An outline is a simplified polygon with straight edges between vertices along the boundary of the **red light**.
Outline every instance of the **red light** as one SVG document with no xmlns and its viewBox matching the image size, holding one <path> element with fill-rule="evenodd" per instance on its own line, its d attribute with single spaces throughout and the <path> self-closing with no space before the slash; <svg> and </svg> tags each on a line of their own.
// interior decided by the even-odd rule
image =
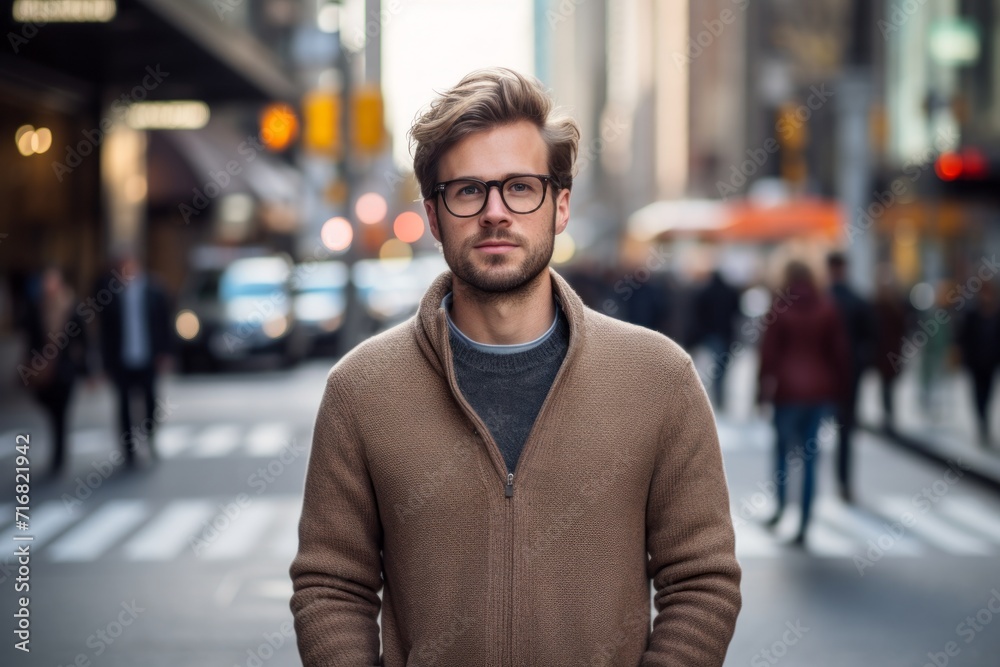
<svg viewBox="0 0 1000 667">
<path fill-rule="evenodd" d="M 987 175 L 988 169 L 988 165 L 985 156 L 977 150 L 971 149 L 962 152 L 963 170 L 963 175 L 976 179 L 983 178 Z"/>
<path fill-rule="evenodd" d="M 935 172 L 942 180 L 951 181 L 956 179 L 963 173 L 963 159 L 957 153 L 943 153 L 938 158 L 935 165 Z"/>
</svg>

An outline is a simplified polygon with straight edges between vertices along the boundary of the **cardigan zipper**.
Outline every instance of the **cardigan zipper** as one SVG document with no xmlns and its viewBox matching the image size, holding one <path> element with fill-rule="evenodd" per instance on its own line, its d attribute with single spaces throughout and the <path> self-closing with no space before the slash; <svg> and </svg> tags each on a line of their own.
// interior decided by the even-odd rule
<svg viewBox="0 0 1000 667">
<path fill-rule="evenodd" d="M 507 508 L 509 531 L 509 537 L 508 541 L 509 549 L 509 578 L 508 601 L 508 625 L 507 632 L 508 640 L 507 653 L 509 665 L 513 665 L 513 620 L 514 602 L 513 598 L 514 594 L 514 550 L 513 543 L 514 539 L 513 518 L 513 507 L 512 503 L 507 503 Z M 512 492 L 507 497 L 512 494 L 513 473 L 508 473 L 508 487 Z"/>
</svg>

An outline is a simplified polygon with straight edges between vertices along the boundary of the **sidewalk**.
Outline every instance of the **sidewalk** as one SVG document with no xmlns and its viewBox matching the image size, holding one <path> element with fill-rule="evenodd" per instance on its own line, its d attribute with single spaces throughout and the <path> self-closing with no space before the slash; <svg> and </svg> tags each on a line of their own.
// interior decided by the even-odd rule
<svg viewBox="0 0 1000 667">
<path fill-rule="evenodd" d="M 873 370 L 863 378 L 858 407 L 859 426 L 912 451 L 943 462 L 957 461 L 966 466 L 982 481 L 1000 489 L 1000 385 L 994 392 L 990 408 L 992 419 L 992 441 L 989 447 L 982 446 L 978 441 L 971 380 L 965 372 L 957 371 L 938 380 L 932 390 L 929 411 L 921 407 L 917 363 L 911 363 L 897 381 L 894 394 L 895 432 L 886 431 L 881 398 L 880 379 Z"/>
<path fill-rule="evenodd" d="M 993 419 L 993 446 L 987 449 L 978 444 L 975 434 L 975 418 L 971 381 L 965 373 L 957 372 L 940 380 L 932 393 L 931 411 L 924 411 L 920 404 L 917 363 L 910 363 L 899 378 L 894 389 L 895 432 L 887 432 L 884 428 L 880 378 L 873 368 L 863 377 L 858 398 L 858 427 L 872 433 L 888 444 L 899 446 L 942 463 L 958 462 L 967 467 L 974 477 L 1000 491 L 1000 385 L 995 389 L 991 408 Z M 727 420 L 745 427 L 753 424 L 757 418 L 754 413 L 753 398 L 756 390 L 757 350 L 749 347 L 733 361 L 726 378 Z M 700 350 L 693 355 L 701 372 L 706 373 L 711 363 Z"/>
</svg>

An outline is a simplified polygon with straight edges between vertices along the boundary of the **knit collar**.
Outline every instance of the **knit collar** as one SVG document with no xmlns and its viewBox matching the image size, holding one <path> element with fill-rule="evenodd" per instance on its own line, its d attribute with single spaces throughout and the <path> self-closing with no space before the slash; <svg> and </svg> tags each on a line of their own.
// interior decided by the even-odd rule
<svg viewBox="0 0 1000 667">
<path fill-rule="evenodd" d="M 452 353 L 449 338 L 449 328 L 447 322 L 447 314 L 442 304 L 443 297 L 452 289 L 452 272 L 446 269 L 432 283 L 421 299 L 416 316 L 412 320 L 417 342 L 428 361 L 440 376 L 454 375 Z M 568 323 L 569 333 L 569 341 L 564 364 L 570 363 L 581 345 L 586 306 L 566 280 L 550 266 L 548 268 L 554 294 L 558 298 Z"/>
</svg>

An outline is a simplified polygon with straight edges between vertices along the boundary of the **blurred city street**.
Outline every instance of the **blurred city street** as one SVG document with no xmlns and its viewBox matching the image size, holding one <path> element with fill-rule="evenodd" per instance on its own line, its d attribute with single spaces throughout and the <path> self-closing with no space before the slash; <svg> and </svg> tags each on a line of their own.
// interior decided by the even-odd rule
<svg viewBox="0 0 1000 667">
<path fill-rule="evenodd" d="M 706 425 L 654 396 L 685 389 L 653 380 L 691 356 L 715 413 L 740 564 L 742 601 L 725 666 L 1000 667 L 1000 33 L 1000 0 L 146 0 L 12 0 L 0 14 L 0 407 L 0 666 L 289 667 L 346 649 L 326 626 L 373 603 L 374 507 L 385 512 L 407 454 L 426 462 L 443 453 L 436 435 L 397 455 L 386 412 L 405 412 L 396 424 L 465 428 L 460 409 L 474 410 L 514 464 L 544 406 L 570 347 L 619 366 L 605 384 L 560 386 L 603 408 L 621 398 L 627 428 L 661 417 Z M 508 505 L 510 556 L 488 555 L 480 613 L 495 615 L 476 640 L 507 633 L 507 648 L 490 646 L 497 663 L 575 630 L 607 653 L 587 666 L 613 667 L 618 645 L 591 631 L 622 620 L 539 612 L 567 598 L 522 603 L 516 585 L 629 607 L 642 603 L 642 579 L 609 558 L 669 551 L 656 575 L 684 567 L 718 569 L 670 585 L 681 592 L 658 615 L 679 654 L 722 655 L 738 597 L 717 458 L 696 490 L 715 500 L 653 503 L 685 485 L 620 485 L 607 494 L 640 499 L 620 524 L 600 517 L 612 504 Z M 329 369 L 357 346 L 411 318 L 443 272 L 452 272 L 451 291 L 433 316 L 453 327 L 429 339 L 452 350 L 449 386 L 410 363 L 374 400 L 382 412 L 355 427 L 365 464 L 323 467 L 334 492 L 305 493 L 315 425 Z M 423 650 L 447 642 L 418 626 L 452 595 L 436 589 L 424 606 L 399 602 L 420 582 L 447 582 L 471 599 L 460 575 L 427 576 L 439 561 L 420 549 L 447 548 L 463 521 L 442 519 L 412 540 L 390 534 L 403 542 L 386 607 L 387 664 L 431 665 Z M 570 456 L 551 469 L 569 476 L 639 442 L 584 411 L 576 419 L 548 410 L 557 442 L 573 440 Z M 556 564 L 577 574 L 546 589 L 535 562 L 518 570 L 514 544 L 532 531 L 571 545 Z M 587 308 L 583 339 L 556 326 L 571 313 L 557 297 L 554 322 L 542 338 L 528 337 L 553 286 L 538 277 L 550 267 Z M 551 342 L 547 377 L 529 354 L 489 382 L 497 357 L 461 377 L 454 350 L 517 356 Z M 302 517 L 316 549 L 293 574 Z M 382 428 L 386 462 L 366 458 L 377 446 L 359 433 Z M 687 613 L 699 626 L 693 650 L 674 623 Z M 645 391 L 613 391 L 632 363 Z M 661 421 L 648 429 L 680 456 L 693 439 L 668 441 Z M 601 328 L 637 347 L 594 346 Z M 351 459 L 328 439 L 318 458 Z M 628 526 L 634 543 L 599 549 Z M 701 462 L 713 457 L 706 429 L 699 428 Z M 494 511 L 459 494 L 454 483 L 462 511 Z M 330 505 L 310 517 L 302 505 L 310 496 Z M 447 396 L 441 419 L 430 418 L 437 390 Z M 410 548 L 422 569 L 399 575 Z M 620 443 L 585 450 L 591 433 Z M 598 528 L 560 532 L 582 516 Z M 498 532 L 501 520 L 477 518 L 476 528 Z M 687 531 L 684 515 L 715 516 Z M 473 568 L 470 552 L 450 550 L 456 561 Z M 683 604 L 689 592 L 720 605 Z M 338 557 L 370 575 L 345 574 Z M 416 392 L 389 405 L 395 388 Z M 500 500 L 515 498 L 511 476 Z M 562 488 L 548 476 L 542 494 Z M 645 360 L 646 342 L 663 358 Z"/>
</svg>

